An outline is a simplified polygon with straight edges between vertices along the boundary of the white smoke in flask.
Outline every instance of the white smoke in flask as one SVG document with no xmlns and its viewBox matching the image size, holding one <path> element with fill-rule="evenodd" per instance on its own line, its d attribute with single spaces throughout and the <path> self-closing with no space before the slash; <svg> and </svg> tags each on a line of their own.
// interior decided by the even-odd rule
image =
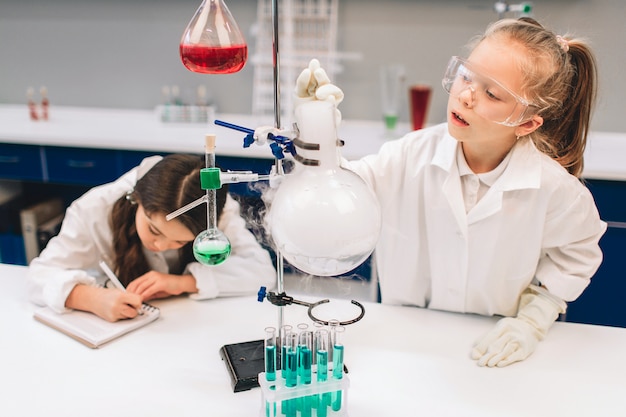
<svg viewBox="0 0 626 417">
<path fill-rule="evenodd" d="M 341 158 L 337 143 L 336 109 L 334 103 L 326 101 L 312 101 L 298 106 L 294 112 L 299 132 L 296 144 L 298 157 L 294 170 L 283 178 L 271 201 L 267 220 L 272 238 L 278 250 L 289 263 L 304 272 L 319 276 L 336 276 L 350 271 L 365 261 L 374 250 L 381 228 L 381 210 L 375 195 L 358 175 L 340 166 Z M 319 149 L 309 149 L 315 147 L 319 144 Z"/>
</svg>

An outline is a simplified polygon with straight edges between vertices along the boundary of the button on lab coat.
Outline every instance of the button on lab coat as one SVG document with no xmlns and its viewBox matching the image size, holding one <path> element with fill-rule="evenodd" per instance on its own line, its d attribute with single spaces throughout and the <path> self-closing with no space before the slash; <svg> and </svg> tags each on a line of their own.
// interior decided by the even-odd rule
<svg viewBox="0 0 626 417">
<path fill-rule="evenodd" d="M 446 123 L 426 129 L 413 132 L 398 140 L 385 143 L 378 154 L 345 163 L 370 185 L 380 201 L 383 215 L 383 224 L 375 255 L 383 303 L 419 306 L 451 311 L 493 315 L 512 316 L 516 314 L 520 294 L 532 283 L 542 283 L 552 294 L 571 302 L 580 295 L 601 263 L 602 256 L 598 243 L 607 226 L 601 221 L 592 196 L 585 186 L 556 162 L 536 149 L 531 141 L 522 139 L 514 147 L 506 169 L 477 204 L 466 214 L 456 157 L 458 142 L 448 134 Z"/>
<path fill-rule="evenodd" d="M 52 239 L 40 255 L 31 262 L 28 274 L 30 299 L 37 304 L 47 305 L 59 312 L 67 311 L 64 301 L 76 284 L 96 285 L 100 272 L 98 264 L 101 259 L 112 265 L 113 261 L 112 233 L 109 224 L 110 212 L 115 201 L 132 189 L 138 179 L 162 158 L 157 156 L 144 159 L 139 167 L 133 169 L 115 181 L 92 189 L 71 204 L 67 210 L 59 235 Z M 190 296 L 196 299 L 202 299 L 245 294 L 255 294 L 261 286 L 273 287 L 276 275 L 269 253 L 260 246 L 254 236 L 246 227 L 245 221 L 240 215 L 240 205 L 229 195 L 217 225 L 231 241 L 231 256 L 222 264 L 210 267 L 195 262 L 186 266 L 185 272 L 194 275 L 199 292 Z M 168 274 L 173 266 L 178 264 L 177 249 L 159 253 L 144 250 L 148 263 L 153 270 Z"/>
</svg>

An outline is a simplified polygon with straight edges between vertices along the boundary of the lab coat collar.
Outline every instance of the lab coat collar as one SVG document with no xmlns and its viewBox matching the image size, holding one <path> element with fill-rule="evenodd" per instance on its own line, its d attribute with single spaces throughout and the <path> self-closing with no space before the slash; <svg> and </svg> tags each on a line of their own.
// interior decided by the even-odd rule
<svg viewBox="0 0 626 417">
<path fill-rule="evenodd" d="M 503 193 L 507 191 L 531 188 L 539 188 L 541 168 L 540 153 L 529 139 L 523 139 L 517 142 L 511 151 L 510 158 L 507 168 L 490 188 L 486 194 L 468 214 L 465 210 L 461 186 L 459 168 L 456 162 L 456 156 L 459 144 L 453 137 L 446 133 L 438 145 L 431 163 L 449 173 L 443 184 L 443 191 L 446 197 L 462 233 L 467 237 L 467 226 L 492 215 L 501 209 Z"/>
<path fill-rule="evenodd" d="M 541 177 L 541 165 L 540 161 L 541 155 L 534 145 L 532 141 L 526 138 L 518 140 L 512 149 L 508 166 L 492 186 L 497 190 L 502 191 L 507 191 L 532 188 L 539 188 Z M 459 143 L 447 131 L 438 145 L 434 155 L 431 161 L 431 164 L 439 167 L 450 174 L 459 172 L 455 159 Z"/>
</svg>

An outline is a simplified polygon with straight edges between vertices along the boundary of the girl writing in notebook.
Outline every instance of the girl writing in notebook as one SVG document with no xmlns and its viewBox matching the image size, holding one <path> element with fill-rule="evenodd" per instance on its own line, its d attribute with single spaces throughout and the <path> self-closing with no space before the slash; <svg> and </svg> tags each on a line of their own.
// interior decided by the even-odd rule
<svg viewBox="0 0 626 417">
<path fill-rule="evenodd" d="M 448 94 L 447 122 L 410 133 L 400 139 L 385 143 L 377 154 L 345 163 L 369 184 L 383 207 L 383 224 L 375 255 L 382 302 L 501 317 L 494 329 L 477 339 L 470 354 L 479 366 L 500 367 L 528 358 L 567 305 L 583 292 L 603 259 L 598 243 L 607 226 L 600 218 L 590 191 L 580 182 L 586 138 L 596 93 L 596 63 L 588 44 L 581 39 L 557 35 L 530 18 L 499 20 L 472 44 L 468 58 L 452 57 L 444 74 L 443 86 Z M 321 99 L 316 89 L 329 81 L 308 70 L 298 80 L 298 96 Z"/>
<path fill-rule="evenodd" d="M 191 249 L 196 235 L 207 228 L 206 204 L 202 204 L 169 221 L 165 220 L 166 215 L 201 197 L 205 192 L 200 185 L 200 171 L 204 166 L 204 158 L 190 155 L 169 155 L 164 158 L 157 156 L 144 159 L 141 164 L 113 182 L 92 189 L 71 204 L 67 210 L 59 235 L 52 239 L 40 255 L 31 262 L 28 273 L 30 298 L 38 305 L 47 305 L 59 313 L 73 309 L 91 312 L 109 321 L 135 317 L 143 301 L 186 293 L 195 299 L 206 299 L 224 296 L 256 293 L 260 286 L 271 287 L 275 279 L 275 271 L 269 253 L 261 247 L 241 216 L 239 204 L 229 195 L 224 187 L 217 190 L 218 227 L 231 242 L 231 255 L 223 264 L 209 267 L 196 263 Z M 102 275 L 98 265 L 100 261 L 106 262 L 115 272 L 128 291 L 98 286 L 96 276 Z"/>
</svg>

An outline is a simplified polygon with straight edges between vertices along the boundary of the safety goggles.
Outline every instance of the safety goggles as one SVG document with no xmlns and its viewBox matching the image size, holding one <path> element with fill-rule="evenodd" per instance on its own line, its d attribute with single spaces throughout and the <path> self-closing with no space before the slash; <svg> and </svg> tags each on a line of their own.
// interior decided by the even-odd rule
<svg viewBox="0 0 626 417">
<path fill-rule="evenodd" d="M 453 97 L 462 97 L 469 101 L 474 112 L 491 121 L 506 126 L 517 126 L 527 121 L 539 112 L 540 108 L 512 91 L 491 77 L 481 74 L 479 70 L 466 60 L 453 55 L 449 63 L 442 82 L 444 89 Z"/>
</svg>

